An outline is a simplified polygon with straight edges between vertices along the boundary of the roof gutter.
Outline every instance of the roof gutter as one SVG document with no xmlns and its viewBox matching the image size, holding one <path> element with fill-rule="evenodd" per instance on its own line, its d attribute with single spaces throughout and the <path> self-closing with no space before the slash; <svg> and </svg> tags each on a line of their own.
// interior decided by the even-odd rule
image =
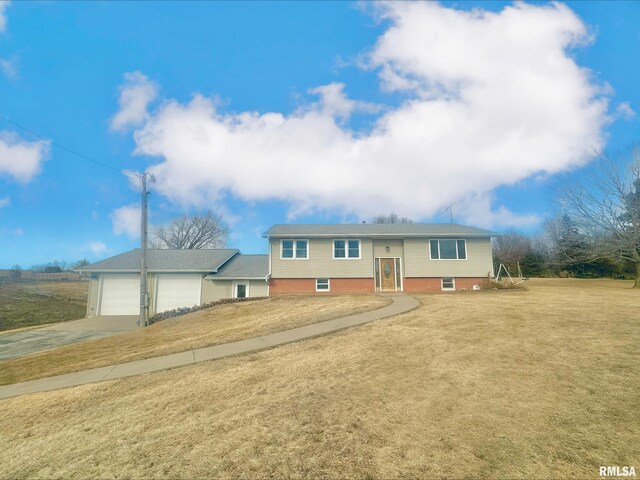
<svg viewBox="0 0 640 480">
<path fill-rule="evenodd" d="M 237 280 L 264 280 L 265 278 L 261 276 L 255 277 L 257 276 L 234 276 L 222 277 L 214 275 L 207 275 L 203 278 L 206 280 L 224 280 L 228 281 Z"/>
<path fill-rule="evenodd" d="M 80 269 L 75 271 L 79 273 L 140 273 L 140 269 L 106 269 Z M 208 274 L 212 272 L 212 270 L 187 270 L 165 269 L 148 269 L 148 273 L 193 273 Z"/>
<path fill-rule="evenodd" d="M 462 237 L 466 238 L 470 237 L 485 238 L 498 236 L 499 234 L 491 232 L 489 233 L 408 233 L 404 234 L 400 233 L 387 234 L 383 233 L 379 234 L 365 233 L 361 234 L 353 233 L 338 233 L 316 234 L 301 233 L 279 234 L 268 236 L 266 238 L 316 238 L 373 238 L 421 238 L 440 237 L 451 238 Z"/>
</svg>

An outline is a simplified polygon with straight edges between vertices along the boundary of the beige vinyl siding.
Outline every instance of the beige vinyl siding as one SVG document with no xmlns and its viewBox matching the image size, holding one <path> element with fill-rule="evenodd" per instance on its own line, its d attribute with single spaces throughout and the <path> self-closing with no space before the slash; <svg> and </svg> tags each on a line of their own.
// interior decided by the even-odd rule
<svg viewBox="0 0 640 480">
<path fill-rule="evenodd" d="M 232 298 L 232 290 L 233 280 L 208 280 L 204 279 L 202 284 L 201 297 L 201 302 L 204 304 L 228 298 Z"/>
<path fill-rule="evenodd" d="M 247 283 L 249 286 L 249 297 L 255 297 L 268 296 L 268 285 L 265 280 L 221 280 L 203 280 L 202 289 L 202 302 L 203 304 L 229 298 L 233 298 L 233 287 L 236 282 Z"/>
<path fill-rule="evenodd" d="M 268 285 L 265 280 L 251 280 L 249 289 L 250 297 L 259 297 L 268 296 Z"/>
<path fill-rule="evenodd" d="M 483 277 L 493 271 L 491 243 L 489 238 L 466 238 L 467 260 L 430 260 L 429 238 L 406 238 L 404 242 L 404 252 L 405 256 L 404 267 L 404 277 Z M 463 238 L 461 237 L 449 237 L 453 238 Z"/>
<path fill-rule="evenodd" d="M 91 278 L 89 282 L 88 296 L 86 316 L 95 316 L 97 313 L 97 308 L 99 292 L 100 282 L 99 275 L 95 278 Z"/>
<path fill-rule="evenodd" d="M 387 240 L 381 239 L 373 239 L 373 256 L 376 257 L 386 258 L 397 257 L 403 258 L 404 254 L 403 239 L 391 239 Z M 388 253 L 386 249 L 387 245 L 390 248 Z"/>
<path fill-rule="evenodd" d="M 271 238 L 270 242 L 271 260 L 271 278 L 358 278 L 373 277 L 373 248 L 371 239 L 362 238 L 360 244 L 360 259 L 333 259 L 333 238 L 309 238 L 308 250 L 309 254 L 309 259 L 280 259 L 280 239 Z"/>
</svg>

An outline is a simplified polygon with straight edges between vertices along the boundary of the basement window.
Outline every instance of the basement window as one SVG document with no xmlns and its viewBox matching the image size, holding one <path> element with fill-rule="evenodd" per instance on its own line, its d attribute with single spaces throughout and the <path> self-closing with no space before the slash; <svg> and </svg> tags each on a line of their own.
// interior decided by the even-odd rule
<svg viewBox="0 0 640 480">
<path fill-rule="evenodd" d="M 455 279 L 450 277 L 446 277 L 441 279 L 441 286 L 442 290 L 455 290 Z"/>
<path fill-rule="evenodd" d="M 326 278 L 322 279 L 316 279 L 316 291 L 330 291 L 330 280 Z"/>
</svg>

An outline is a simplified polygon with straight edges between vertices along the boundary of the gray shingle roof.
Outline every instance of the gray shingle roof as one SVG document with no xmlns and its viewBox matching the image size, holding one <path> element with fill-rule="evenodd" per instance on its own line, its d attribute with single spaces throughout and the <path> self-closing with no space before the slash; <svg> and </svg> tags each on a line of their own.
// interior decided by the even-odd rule
<svg viewBox="0 0 640 480">
<path fill-rule="evenodd" d="M 269 272 L 269 258 L 267 254 L 255 255 L 247 255 L 239 254 L 226 263 L 217 273 L 207 276 L 207 278 L 214 279 L 222 278 L 227 279 L 241 279 L 256 278 L 265 279 Z"/>
<path fill-rule="evenodd" d="M 351 236 L 386 237 L 390 236 L 403 237 L 445 236 L 484 237 L 497 236 L 495 232 L 468 226 L 453 224 L 429 224 L 413 223 L 411 224 L 283 224 L 274 225 L 264 233 L 262 237 L 285 237 L 340 236 L 347 237 Z"/>
<path fill-rule="evenodd" d="M 235 255 L 239 253 L 239 249 L 212 249 L 190 250 L 148 249 L 148 271 L 153 272 L 215 272 L 226 262 Z M 140 271 L 140 249 L 135 249 L 78 269 L 83 272 L 115 272 Z"/>
</svg>

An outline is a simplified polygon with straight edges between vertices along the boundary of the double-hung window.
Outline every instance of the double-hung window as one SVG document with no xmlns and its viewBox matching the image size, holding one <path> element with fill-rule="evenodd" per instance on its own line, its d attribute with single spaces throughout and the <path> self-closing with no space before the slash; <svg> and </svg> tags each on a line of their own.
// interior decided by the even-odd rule
<svg viewBox="0 0 640 480">
<path fill-rule="evenodd" d="M 281 240 L 281 259 L 308 259 L 308 240 Z"/>
<path fill-rule="evenodd" d="M 333 242 L 333 259 L 361 259 L 360 250 L 361 245 L 360 240 L 335 239 Z"/>
<path fill-rule="evenodd" d="M 433 260 L 467 260 L 466 249 L 466 240 L 462 239 L 430 239 L 430 258 Z"/>
<path fill-rule="evenodd" d="M 320 279 L 316 279 L 316 291 L 330 291 L 330 280 L 327 278 L 322 279 L 318 278 Z"/>
<path fill-rule="evenodd" d="M 442 278 L 441 281 L 441 289 L 444 290 L 455 290 L 455 279 L 453 278 Z"/>
</svg>

